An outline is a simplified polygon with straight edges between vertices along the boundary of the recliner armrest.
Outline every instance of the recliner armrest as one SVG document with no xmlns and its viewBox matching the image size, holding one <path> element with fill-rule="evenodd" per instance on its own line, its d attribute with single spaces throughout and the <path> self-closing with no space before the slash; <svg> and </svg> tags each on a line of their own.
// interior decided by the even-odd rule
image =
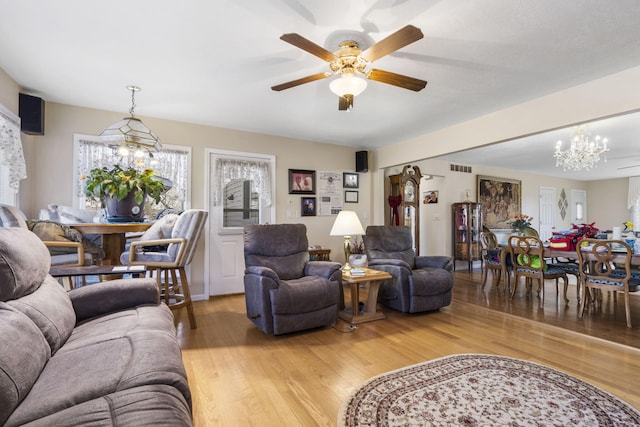
<svg viewBox="0 0 640 427">
<path fill-rule="evenodd" d="M 441 268 L 451 272 L 453 269 L 453 265 L 451 257 L 447 256 L 417 256 L 415 259 L 416 269 L 423 268 Z"/>
<path fill-rule="evenodd" d="M 159 291 L 154 278 L 135 278 L 133 279 L 118 279 L 99 283 L 68 291 L 75 312 L 77 322 L 112 312 L 133 308 L 142 305 L 159 304 L 160 300 Z"/>
<path fill-rule="evenodd" d="M 311 261 L 307 263 L 306 262 L 304 272 L 305 276 L 317 276 L 325 278 L 331 279 L 336 271 L 340 270 L 341 265 L 337 262 L 325 261 Z M 339 281 L 339 278 L 335 279 Z"/>
<path fill-rule="evenodd" d="M 267 267 L 261 266 L 248 266 L 245 270 L 245 274 L 253 274 L 270 278 L 278 283 L 280 279 L 277 273 L 272 269 Z"/>
</svg>

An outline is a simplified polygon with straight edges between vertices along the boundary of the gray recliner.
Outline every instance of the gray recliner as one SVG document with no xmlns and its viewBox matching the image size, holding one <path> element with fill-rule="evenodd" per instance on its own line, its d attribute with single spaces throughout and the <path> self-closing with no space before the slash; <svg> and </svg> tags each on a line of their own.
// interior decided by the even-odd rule
<svg viewBox="0 0 640 427">
<path fill-rule="evenodd" d="M 333 324 L 336 320 L 339 306 L 341 272 L 339 263 L 326 261 L 309 261 L 308 244 L 305 224 L 278 224 L 276 225 L 247 225 L 244 229 L 244 247 L 245 269 L 244 281 L 247 317 L 265 333 L 277 335 Z"/>
<path fill-rule="evenodd" d="M 378 295 L 378 300 L 381 304 L 405 313 L 413 313 L 436 310 L 450 304 L 454 282 L 452 258 L 445 256 L 416 256 L 413 248 L 411 232 L 409 228 L 401 226 L 368 226 L 363 239 L 368 261 L 368 266 L 373 269 L 385 271 L 392 275 L 393 279 L 384 281 L 381 285 Z"/>
</svg>

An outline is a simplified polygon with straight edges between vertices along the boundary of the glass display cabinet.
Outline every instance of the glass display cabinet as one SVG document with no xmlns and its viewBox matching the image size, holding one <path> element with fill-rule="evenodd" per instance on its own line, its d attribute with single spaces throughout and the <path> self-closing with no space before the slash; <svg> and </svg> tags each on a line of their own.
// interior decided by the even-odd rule
<svg viewBox="0 0 640 427">
<path fill-rule="evenodd" d="M 419 256 L 420 229 L 419 231 L 419 205 L 420 201 L 419 190 L 420 182 L 422 175 L 418 166 L 405 165 L 401 173 L 389 176 L 390 184 L 390 194 L 389 198 L 391 209 L 389 217 L 389 225 L 403 225 L 410 228 L 413 238 L 415 252 Z M 394 197 L 396 202 L 392 203 Z"/>
<path fill-rule="evenodd" d="M 452 257 L 454 261 L 454 271 L 455 269 L 456 260 L 468 261 L 468 270 L 471 272 L 473 261 L 481 260 L 481 252 L 480 233 L 482 230 L 482 211 L 480 203 L 468 202 L 452 203 L 452 223 L 453 227 L 452 234 L 453 238 L 452 249 Z"/>
</svg>

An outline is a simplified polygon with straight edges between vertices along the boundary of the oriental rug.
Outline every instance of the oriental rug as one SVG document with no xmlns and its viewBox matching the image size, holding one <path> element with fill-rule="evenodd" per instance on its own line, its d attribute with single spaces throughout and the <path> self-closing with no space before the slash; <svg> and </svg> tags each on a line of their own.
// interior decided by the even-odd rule
<svg viewBox="0 0 640 427">
<path fill-rule="evenodd" d="M 640 426 L 640 411 L 607 392 L 570 375 L 536 363 L 502 356 L 477 354 L 459 354 L 441 358 L 389 372 L 370 379 L 355 390 L 341 408 L 338 417 L 339 426 L 526 426 Z"/>
</svg>

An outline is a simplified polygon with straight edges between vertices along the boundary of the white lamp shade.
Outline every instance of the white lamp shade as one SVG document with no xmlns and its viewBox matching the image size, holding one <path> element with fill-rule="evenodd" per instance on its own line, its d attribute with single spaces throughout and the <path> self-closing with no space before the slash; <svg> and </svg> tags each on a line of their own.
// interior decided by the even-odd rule
<svg viewBox="0 0 640 427">
<path fill-rule="evenodd" d="M 346 211 L 342 210 L 338 215 L 330 232 L 330 236 L 341 236 L 364 235 L 365 231 L 362 226 L 355 211 Z"/>
<path fill-rule="evenodd" d="M 365 90 L 367 86 L 367 82 L 363 79 L 355 76 L 351 73 L 343 73 L 341 77 L 332 81 L 330 84 L 330 90 L 335 94 L 341 97 L 348 95 L 357 96 Z"/>
</svg>

